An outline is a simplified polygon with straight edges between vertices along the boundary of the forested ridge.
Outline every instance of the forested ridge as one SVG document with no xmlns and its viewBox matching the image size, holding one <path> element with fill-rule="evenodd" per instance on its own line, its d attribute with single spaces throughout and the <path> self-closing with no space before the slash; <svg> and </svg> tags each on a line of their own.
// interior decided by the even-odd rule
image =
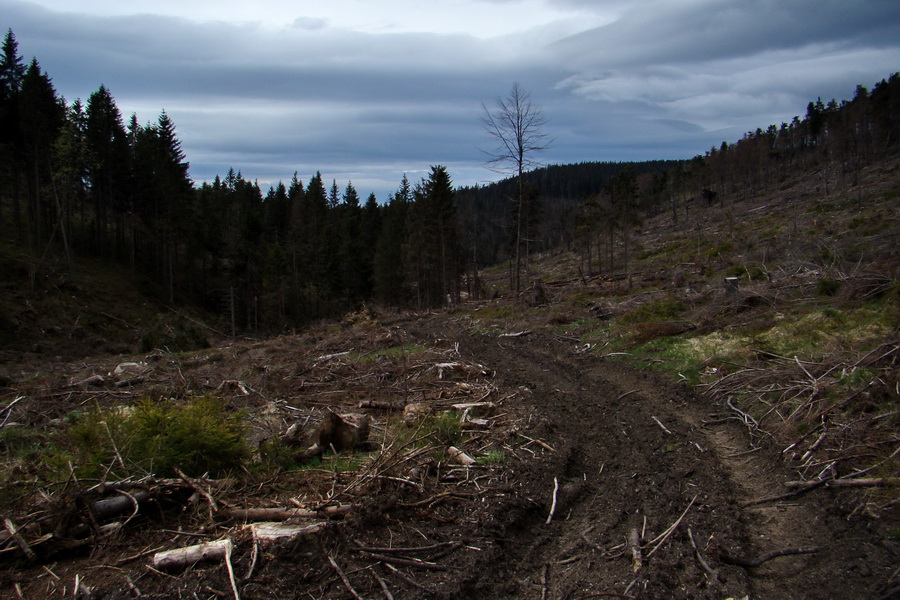
<svg viewBox="0 0 900 600">
<path fill-rule="evenodd" d="M 36 58 L 26 65 L 11 29 L 3 41 L 0 71 L 0 230 L 4 238 L 29 251 L 28 283 L 33 287 L 53 264 L 64 264 L 77 255 L 120 263 L 153 279 L 168 303 L 200 306 L 230 322 L 232 331 L 275 331 L 344 312 L 368 301 L 397 306 L 431 307 L 483 293 L 477 276 L 480 268 L 506 260 L 513 252 L 512 225 L 522 218 L 526 254 L 562 247 L 581 251 L 586 271 L 617 269 L 627 263 L 630 236 L 643 218 L 669 210 L 676 220 L 692 209 L 774 188 L 794 169 L 816 170 L 824 187 L 857 185 L 862 168 L 897 152 L 900 130 L 900 76 L 893 74 L 869 90 L 860 84 L 851 100 L 809 103 L 805 116 L 748 133 L 740 140 L 715 147 L 689 161 L 653 161 L 642 163 L 587 163 L 543 167 L 527 173 L 528 201 L 516 215 L 509 180 L 486 186 L 455 188 L 447 168 L 436 164 L 419 183 L 402 178 L 396 191 L 383 201 L 370 194 L 363 200 L 351 182 L 338 184 L 319 173 L 293 176 L 265 191 L 234 169 L 210 182 L 194 183 L 173 120 L 163 111 L 152 123 L 123 118 L 110 90 L 102 85 L 84 101 L 62 99 Z"/>
</svg>

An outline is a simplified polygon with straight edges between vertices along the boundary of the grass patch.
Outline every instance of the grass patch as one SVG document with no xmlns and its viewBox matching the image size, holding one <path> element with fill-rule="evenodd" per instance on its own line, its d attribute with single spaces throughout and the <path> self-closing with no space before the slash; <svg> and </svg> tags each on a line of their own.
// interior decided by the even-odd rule
<svg viewBox="0 0 900 600">
<path fill-rule="evenodd" d="M 488 450 L 484 455 L 476 458 L 476 463 L 480 465 L 488 466 L 501 465 L 506 464 L 508 458 L 504 450 Z"/>
<path fill-rule="evenodd" d="M 696 351 L 688 339 L 671 337 L 660 337 L 638 346 L 632 350 L 632 355 L 636 361 L 644 366 L 651 366 L 665 371 L 690 385 L 698 385 L 701 381 L 701 375 L 704 364 L 703 356 Z"/>
<path fill-rule="evenodd" d="M 669 321 L 678 319 L 686 309 L 683 303 L 673 299 L 662 299 L 645 303 L 636 309 L 624 315 L 618 319 L 619 322 L 627 324 Z"/>
</svg>

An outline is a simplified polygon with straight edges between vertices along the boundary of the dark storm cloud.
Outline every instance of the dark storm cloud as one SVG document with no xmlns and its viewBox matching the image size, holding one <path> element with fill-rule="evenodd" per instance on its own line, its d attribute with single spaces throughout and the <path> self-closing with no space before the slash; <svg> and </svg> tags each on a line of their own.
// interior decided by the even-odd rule
<svg viewBox="0 0 900 600">
<path fill-rule="evenodd" d="M 206 180 L 233 167 L 264 185 L 290 178 L 295 169 L 304 180 L 320 169 L 326 178 L 351 179 L 362 194 L 374 190 L 382 200 L 406 172 L 426 174 L 430 164 L 446 164 L 457 183 L 468 184 L 496 177 L 483 168 L 481 147 L 488 145 L 479 121 L 482 103 L 489 105 L 518 80 L 547 115 L 555 143 L 542 159 L 548 162 L 685 158 L 753 129 L 802 113 L 809 99 L 850 96 L 856 84 L 870 85 L 896 69 L 900 36 L 900 1 L 835 2 L 828 0 L 657 0 L 649 2 L 562 0 L 553 3 L 552 19 L 572 10 L 569 20 L 555 20 L 532 30 L 489 37 L 442 32 L 360 32 L 341 27 L 340 19 L 301 16 L 293 4 L 283 27 L 143 14 L 99 17 L 80 13 L 77 6 L 62 12 L 29 3 L 0 0 L 1 28 L 12 27 L 26 59 L 36 56 L 66 99 L 85 98 L 102 83 L 110 89 L 126 117 L 135 112 L 141 122 L 154 121 L 163 108 L 175 121 L 196 180 Z M 482 6 L 499 4 L 515 12 L 541 10 L 539 0 L 482 0 Z"/>
</svg>

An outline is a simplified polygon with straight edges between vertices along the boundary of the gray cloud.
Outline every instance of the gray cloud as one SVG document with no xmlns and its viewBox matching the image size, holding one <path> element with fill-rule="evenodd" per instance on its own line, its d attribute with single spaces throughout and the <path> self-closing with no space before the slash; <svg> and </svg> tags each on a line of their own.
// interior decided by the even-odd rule
<svg viewBox="0 0 900 600">
<path fill-rule="evenodd" d="M 135 111 L 142 122 L 154 120 L 163 108 L 174 119 L 196 181 L 208 179 L 233 167 L 263 185 L 289 179 L 296 169 L 304 180 L 320 169 L 327 179 L 352 180 L 362 195 L 374 190 L 382 200 L 405 172 L 425 175 L 430 164 L 446 164 L 458 185 L 497 178 L 483 167 L 480 148 L 488 143 L 478 121 L 482 104 L 506 93 L 513 81 L 520 81 L 544 111 L 555 143 L 542 159 L 551 162 L 685 158 L 751 130 L 801 114 L 811 98 L 849 97 L 856 84 L 870 85 L 896 70 L 900 32 L 900 4 L 893 0 L 834 1 L 830 0 L 656 0 L 649 2 L 562 0 L 553 3 L 553 20 L 526 32 L 489 37 L 449 33 L 364 33 L 340 27 L 340 20 L 292 15 L 281 29 L 267 25 L 146 15 L 100 17 L 45 9 L 37 3 L 0 0 L 1 28 L 12 27 L 26 59 L 36 56 L 66 99 L 87 98 L 102 82 L 111 90 L 126 117 Z M 487 4 L 508 4 L 510 15 L 540 6 L 531 0 L 481 0 Z M 568 9 L 571 18 L 557 18 Z"/>
</svg>

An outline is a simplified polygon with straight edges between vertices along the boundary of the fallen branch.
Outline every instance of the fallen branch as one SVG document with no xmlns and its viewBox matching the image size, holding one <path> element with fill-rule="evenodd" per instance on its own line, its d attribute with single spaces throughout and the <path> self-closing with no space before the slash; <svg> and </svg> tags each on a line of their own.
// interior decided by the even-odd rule
<svg viewBox="0 0 900 600">
<path fill-rule="evenodd" d="M 356 550 L 363 552 L 378 554 L 405 553 L 416 553 L 461 546 L 460 542 L 443 542 L 427 546 L 413 547 L 400 547 L 388 548 L 366 547 L 354 542 L 357 546 Z"/>
<path fill-rule="evenodd" d="M 755 568 L 775 558 L 786 556 L 816 553 L 823 549 L 820 547 L 802 547 L 800 548 L 790 548 L 766 553 L 754 559 L 746 559 L 734 556 L 726 552 L 720 551 L 720 558 L 724 563 L 747 568 Z"/>
<path fill-rule="evenodd" d="M 343 352 L 339 352 L 337 353 L 320 356 L 314 360 L 314 363 L 317 363 L 331 360 L 337 358 L 349 355 L 351 351 L 345 351 Z"/>
<path fill-rule="evenodd" d="M 364 600 L 353 587 L 343 570 L 339 566 L 334 559 L 334 558 L 329 555 L 328 560 L 332 567 L 338 574 L 347 589 L 356 600 Z"/>
<path fill-rule="evenodd" d="M 704 558 L 694 537 L 691 529 L 689 526 L 688 533 L 690 542 L 694 550 L 698 562 L 703 569 L 709 576 L 711 581 L 718 582 L 719 580 L 719 576 L 718 572 L 710 566 Z"/>
<path fill-rule="evenodd" d="M 821 482 L 793 481 L 784 482 L 785 487 L 807 491 L 815 487 L 819 487 L 823 483 L 828 487 L 850 488 L 857 487 L 883 487 L 900 485 L 900 477 L 882 477 L 884 478 L 835 479 L 825 480 Z"/>
<path fill-rule="evenodd" d="M 176 474 L 181 479 L 197 492 L 205 498 L 209 504 L 210 508 L 210 516 L 212 517 L 214 512 L 218 512 L 219 508 L 217 504 L 211 495 L 200 487 L 199 485 L 190 479 L 179 469 L 175 468 L 174 470 Z"/>
<path fill-rule="evenodd" d="M 557 452 L 554 448 L 548 444 L 538 439 L 534 439 L 519 432 L 514 432 L 519 436 L 526 440 L 530 443 L 534 443 L 551 452 Z"/>
<path fill-rule="evenodd" d="M 36 554 L 21 535 L 19 534 L 15 525 L 11 519 L 5 517 L 4 524 L 10 536 L 30 562 L 34 562 L 37 558 Z"/>
<path fill-rule="evenodd" d="M 636 574 L 642 567 L 642 562 L 643 560 L 641 548 L 640 535 L 637 528 L 634 528 L 629 531 L 627 539 L 627 544 L 631 552 L 633 565 L 633 570 Z"/>
<path fill-rule="evenodd" d="M 394 557 L 376 553 L 367 553 L 372 558 L 380 561 L 384 563 L 392 563 L 425 570 L 441 571 L 445 571 L 449 570 L 449 567 L 439 564 L 415 560 L 398 557 Z"/>
<path fill-rule="evenodd" d="M 554 489 L 553 491 L 551 508 L 548 516 L 546 522 L 548 526 L 551 522 L 553 517 L 557 506 L 558 493 L 559 487 L 558 478 L 554 477 Z"/>
<path fill-rule="evenodd" d="M 375 570 L 370 568 L 370 571 L 377 582 L 381 588 L 385 596 L 385 600 L 394 600 L 394 597 L 387 586 L 386 582 L 375 572 Z"/>
<path fill-rule="evenodd" d="M 240 597 L 234 573 L 233 565 L 231 559 L 233 544 L 229 543 L 225 549 L 225 562 L 235 600 L 240 600 Z"/>
<path fill-rule="evenodd" d="M 0 429 L 4 427 L 10 418 L 12 414 L 12 409 L 17 403 L 26 398 L 26 396 L 22 395 L 24 396 L 19 396 L 13 400 L 7 405 L 2 408 L 2 412 L 7 412 L 6 416 L 0 425 Z"/>
<path fill-rule="evenodd" d="M 532 333 L 529 329 L 513 333 L 504 333 L 497 336 L 500 338 L 510 338 L 523 337 L 531 334 Z"/>
<path fill-rule="evenodd" d="M 421 584 L 408 576 L 392 565 L 387 563 L 383 563 L 386 568 L 392 571 L 394 575 L 406 583 L 414 587 L 431 594 L 436 594 L 435 590 L 427 586 Z"/>
<path fill-rule="evenodd" d="M 672 432 L 666 428 L 660 420 L 655 416 L 651 416 L 651 419 L 656 422 L 657 425 L 666 433 L 672 436 Z"/>
<path fill-rule="evenodd" d="M 230 518 L 247 521 L 282 521 L 295 518 L 313 518 L 326 517 L 332 519 L 341 519 L 352 509 L 351 505 L 326 506 L 320 510 L 275 508 L 228 509 L 222 513 Z"/>
<path fill-rule="evenodd" d="M 798 496 L 825 485 L 830 481 L 829 478 L 814 482 L 806 482 L 805 486 L 794 491 L 783 494 L 765 498 L 742 502 L 739 506 L 749 506 L 790 499 Z"/>
<path fill-rule="evenodd" d="M 647 554 L 647 558 L 653 555 L 657 550 L 675 530 L 684 518 L 698 497 L 694 496 L 684 511 L 674 523 L 662 534 L 650 542 L 648 545 L 656 543 L 656 546 Z"/>
</svg>

